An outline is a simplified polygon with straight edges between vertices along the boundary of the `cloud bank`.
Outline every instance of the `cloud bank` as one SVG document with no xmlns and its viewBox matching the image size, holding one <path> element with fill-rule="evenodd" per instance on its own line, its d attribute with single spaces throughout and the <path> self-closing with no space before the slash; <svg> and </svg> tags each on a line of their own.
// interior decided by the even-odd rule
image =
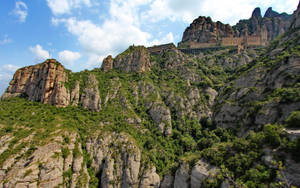
<svg viewBox="0 0 300 188">
<path fill-rule="evenodd" d="M 273 5 L 273 9 L 279 12 L 286 11 L 290 13 L 297 8 L 298 0 L 267 0 L 263 1 L 257 0 L 185 0 L 184 2 L 181 0 L 107 0 L 107 11 L 99 20 L 83 18 L 80 15 L 72 14 L 73 11 L 87 7 L 92 7 L 96 1 L 84 0 L 47 0 L 49 8 L 53 11 L 53 16 L 51 21 L 54 26 L 63 25 L 70 34 L 74 36 L 82 49 L 81 56 L 88 60 L 84 63 L 87 69 L 99 65 L 104 57 L 110 54 L 114 56 L 124 50 L 131 44 L 148 46 L 172 42 L 179 39 L 178 33 L 174 34 L 174 30 L 166 30 L 160 28 L 163 24 L 174 23 L 183 23 L 187 25 L 200 15 L 207 16 L 211 16 L 213 20 L 231 24 L 235 24 L 240 19 L 245 19 L 250 17 L 255 7 L 262 7 L 263 10 Z M 159 33 L 152 28 L 158 27 L 163 33 Z"/>
<path fill-rule="evenodd" d="M 62 51 L 58 53 L 58 57 L 59 61 L 63 62 L 62 63 L 67 65 L 71 67 L 75 64 L 73 63 L 78 60 L 81 56 L 79 52 L 74 52 L 67 50 L 63 50 L 65 51 Z"/>
<path fill-rule="evenodd" d="M 212 17 L 216 21 L 221 21 L 225 23 L 229 23 L 233 25 L 237 23 L 241 19 L 249 18 L 254 8 L 259 7 L 266 9 L 267 7 L 272 6 L 275 11 L 282 12 L 286 11 L 290 13 L 296 9 L 298 4 L 297 0 L 263 0 L 265 1 L 257 0 L 195 0 L 185 0 L 184 2 L 181 0 L 154 0 L 150 5 L 150 9 L 144 14 L 144 18 L 149 20 L 153 22 L 157 22 L 162 20 L 179 21 L 190 23 L 199 16 L 208 16 Z"/>
<path fill-rule="evenodd" d="M 5 35 L 3 39 L 1 40 L 0 41 L 0 46 L 3 45 L 11 43 L 13 41 L 7 36 L 9 35 Z"/>
<path fill-rule="evenodd" d="M 12 13 L 18 18 L 18 21 L 22 23 L 26 21 L 26 18 L 28 14 L 28 8 L 26 4 L 25 3 L 21 1 L 17 1 L 15 4 L 15 8 Z"/>
<path fill-rule="evenodd" d="M 70 14 L 73 9 L 81 8 L 81 6 L 87 6 L 87 7 L 91 6 L 91 4 L 90 0 L 47 0 L 47 3 L 53 14 L 55 15 Z"/>
<path fill-rule="evenodd" d="M 37 45 L 33 47 L 29 47 L 29 50 L 33 53 L 35 57 L 34 60 L 36 63 L 40 63 L 50 58 L 50 54 L 49 51 L 43 49 L 43 47 L 41 45 L 37 44 Z"/>
<path fill-rule="evenodd" d="M 12 79 L 14 72 L 20 67 L 10 64 L 5 64 L 1 66 L 0 67 L 0 96 L 2 95 L 8 86 L 9 81 Z"/>
</svg>

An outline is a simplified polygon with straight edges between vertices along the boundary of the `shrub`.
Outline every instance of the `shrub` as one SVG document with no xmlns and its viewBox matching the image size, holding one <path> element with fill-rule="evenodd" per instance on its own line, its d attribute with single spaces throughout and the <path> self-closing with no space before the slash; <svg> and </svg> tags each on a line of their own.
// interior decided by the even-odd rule
<svg viewBox="0 0 300 188">
<path fill-rule="evenodd" d="M 282 128 L 276 124 L 275 125 L 267 124 L 266 126 L 265 124 L 263 131 L 265 135 L 265 142 L 269 144 L 274 147 L 276 147 L 280 146 L 281 142 L 281 139 L 280 134 L 282 130 Z"/>
<path fill-rule="evenodd" d="M 296 111 L 292 112 L 286 120 L 286 123 L 288 127 L 299 128 L 300 128 L 300 111 Z"/>
</svg>

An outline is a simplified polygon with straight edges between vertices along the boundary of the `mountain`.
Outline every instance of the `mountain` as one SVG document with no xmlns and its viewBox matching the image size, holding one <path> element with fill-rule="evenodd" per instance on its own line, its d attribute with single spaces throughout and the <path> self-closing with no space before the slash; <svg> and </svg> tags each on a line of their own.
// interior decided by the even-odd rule
<svg viewBox="0 0 300 188">
<path fill-rule="evenodd" d="M 258 35 L 262 32 L 266 32 L 267 34 L 267 41 L 271 41 L 275 39 L 278 36 L 282 34 L 287 31 L 290 24 L 291 17 L 292 16 L 285 13 L 280 14 L 272 10 L 271 6 L 266 12 L 264 16 L 265 17 L 262 17 L 260 8 L 256 8 L 253 12 L 251 18 L 247 20 L 241 20 L 234 26 L 233 27 L 237 34 L 240 35 L 244 35 L 247 31 L 249 35 Z"/>
<path fill-rule="evenodd" d="M 170 44 L 148 48 L 141 46 L 132 46 L 115 57 L 109 56 L 104 59 L 101 67 L 74 73 L 52 58 L 43 63 L 18 69 L 0 102 L 0 187 L 139 187 L 143 188 L 156 187 L 166 188 L 227 187 L 300 187 L 300 136 L 300 50 L 300 6 L 293 15 L 279 14 L 269 9 L 263 19 L 258 8 L 253 12 L 251 24 L 258 20 L 288 17 L 290 24 L 285 33 L 273 41 L 265 48 L 246 48 L 239 53 L 232 47 L 213 48 L 209 46 L 194 53 L 189 53 Z M 189 34 L 199 38 L 204 42 L 213 43 L 218 41 L 219 36 L 233 37 L 237 32 L 235 27 L 212 22 L 210 18 L 200 17 L 190 25 L 194 28 L 202 28 L 200 32 L 194 30 Z M 217 36 L 205 32 L 217 27 Z"/>
<path fill-rule="evenodd" d="M 247 40 L 255 41 L 255 45 L 260 46 L 258 45 L 265 46 L 269 42 L 273 40 L 278 36 L 286 32 L 290 23 L 291 15 L 284 13 L 280 14 L 272 10 L 271 6 L 265 13 L 264 17 L 262 17 L 260 8 L 256 8 L 253 12 L 251 18 L 246 20 L 240 20 L 236 25 L 232 26 L 228 24 L 224 24 L 220 22 L 213 22 L 210 17 L 205 17 L 201 16 L 193 21 L 193 22 L 185 31 L 183 35 L 182 41 L 179 43 L 179 47 L 204 48 L 202 47 L 223 46 L 232 45 L 237 40 L 241 40 L 241 46 L 243 37 L 253 37 Z M 230 41 L 228 44 L 228 39 Z"/>
</svg>

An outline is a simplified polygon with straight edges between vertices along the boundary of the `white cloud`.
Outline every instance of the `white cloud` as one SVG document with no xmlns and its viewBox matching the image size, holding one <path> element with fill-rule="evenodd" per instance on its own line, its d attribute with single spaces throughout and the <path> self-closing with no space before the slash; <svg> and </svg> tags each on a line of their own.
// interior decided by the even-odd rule
<svg viewBox="0 0 300 188">
<path fill-rule="evenodd" d="M 174 43 L 174 38 L 173 33 L 170 32 L 164 36 L 160 39 L 156 39 L 148 43 L 147 46 L 160 45 L 160 44 L 171 43 L 171 42 Z"/>
<path fill-rule="evenodd" d="M 167 19 L 173 21 L 183 21 L 187 23 L 191 23 L 194 19 L 201 15 L 202 16 L 208 16 L 212 17 L 216 21 L 221 21 L 225 23 L 235 24 L 238 20 L 248 18 L 252 15 L 251 14 L 255 7 L 260 7 L 264 9 L 272 5 L 274 10 L 281 12 L 285 11 L 290 13 L 297 8 L 299 1 L 297 0 L 267 0 L 263 1 L 259 0 L 218 0 L 185 0 L 184 3 L 180 0 L 155 0 L 151 3 L 150 8 L 143 16 L 143 20 L 151 20 L 152 22 L 156 22 Z"/>
<path fill-rule="evenodd" d="M 11 64 L 4 64 L 1 68 L 1 70 L 12 72 L 16 71 L 19 67 Z"/>
<path fill-rule="evenodd" d="M 125 23 L 118 20 L 114 20 L 110 21 L 110 20 L 105 21 L 103 25 L 99 26 L 95 24 L 88 20 L 80 21 L 75 18 L 68 19 L 60 19 L 59 21 L 65 24 L 69 32 L 78 37 L 78 40 L 82 46 L 86 53 L 90 53 L 105 54 L 109 52 L 114 54 L 120 51 L 120 49 L 124 49 L 132 44 L 147 44 L 147 39 L 151 38 L 149 34 L 140 30 L 139 28 L 134 25 Z"/>
<path fill-rule="evenodd" d="M 95 67 L 100 67 L 104 58 L 107 57 L 107 53 L 106 55 L 100 55 L 100 56 L 96 54 L 90 54 L 87 61 L 85 62 L 84 67 L 85 68 L 87 69 Z"/>
<path fill-rule="evenodd" d="M 150 33 L 145 32 L 140 29 L 140 21 L 139 16 L 140 6 L 146 5 L 151 0 L 111 0 L 110 4 L 109 13 L 110 15 L 105 19 L 101 25 L 96 24 L 90 20 L 80 20 L 76 18 L 52 18 L 52 23 L 56 26 L 60 24 L 64 24 L 68 31 L 72 34 L 77 37 L 80 45 L 82 46 L 84 55 L 88 55 L 88 62 L 86 62 L 87 68 L 91 68 L 93 66 L 97 64 L 98 66 L 102 62 L 102 58 L 110 54 L 112 55 L 116 55 L 127 48 L 128 46 L 133 44 L 138 45 L 144 45 L 148 44 L 151 37 Z"/>
<path fill-rule="evenodd" d="M 79 59 L 81 56 L 79 52 L 74 52 L 66 50 L 62 51 L 58 53 L 59 60 L 62 61 L 60 62 L 69 66 L 73 66 L 75 61 Z"/>
<path fill-rule="evenodd" d="M 37 45 L 33 47 L 29 47 L 30 51 L 35 55 L 35 62 L 38 63 L 45 61 L 45 60 L 50 58 L 50 53 L 46 50 L 43 49 L 41 45 L 37 44 Z"/>
<path fill-rule="evenodd" d="M 10 64 L 5 64 L 1 66 L 0 67 L 0 97 L 2 94 L 8 86 L 9 81 L 12 79 L 14 72 L 20 67 Z"/>
<path fill-rule="evenodd" d="M 22 23 L 26 21 L 26 18 L 28 14 L 28 9 L 27 5 L 23 2 L 21 1 L 17 1 L 15 5 L 15 7 L 12 13 L 13 14 L 17 17 L 18 17 L 19 23 L 20 21 Z"/>
<path fill-rule="evenodd" d="M 153 26 L 162 23 L 161 21 L 171 21 L 181 23 L 190 23 L 196 18 L 201 15 L 206 16 L 211 16 L 215 21 L 219 20 L 225 23 L 235 24 L 240 19 L 245 18 L 249 18 L 255 7 L 259 6 L 263 6 L 263 10 L 274 3 L 274 10 L 281 11 L 277 7 L 287 4 L 291 6 L 295 4 L 295 0 L 268 0 L 264 1 L 254 0 L 233 0 L 229 1 L 219 0 L 187 0 L 183 2 L 180 0 L 109 0 L 109 5 L 108 14 L 102 18 L 100 24 L 95 20 L 81 19 L 77 17 L 57 17 L 59 14 L 70 13 L 72 9 L 83 5 L 90 6 L 91 2 L 88 0 L 77 0 L 76 7 L 74 4 L 75 0 L 47 0 L 49 6 L 54 14 L 52 20 L 52 24 L 56 26 L 61 24 L 65 26 L 70 34 L 76 37 L 83 50 L 80 54 L 89 60 L 84 64 L 89 68 L 102 62 L 101 58 L 110 54 L 114 56 L 124 50 L 131 44 L 148 46 L 171 42 L 174 42 L 174 34 L 163 30 L 162 34 L 153 33 Z M 151 31 L 155 36 L 155 38 L 152 37 Z M 296 4 L 293 9 L 298 5 Z"/>
<path fill-rule="evenodd" d="M 3 39 L 1 40 L 0 41 L 0 45 L 3 45 L 11 43 L 13 41 L 7 36 L 9 35 L 5 35 Z"/>
<path fill-rule="evenodd" d="M 72 10 L 72 9 L 81 8 L 81 6 L 91 6 L 91 4 L 90 0 L 47 0 L 47 3 L 53 14 L 55 15 L 70 14 Z"/>
</svg>

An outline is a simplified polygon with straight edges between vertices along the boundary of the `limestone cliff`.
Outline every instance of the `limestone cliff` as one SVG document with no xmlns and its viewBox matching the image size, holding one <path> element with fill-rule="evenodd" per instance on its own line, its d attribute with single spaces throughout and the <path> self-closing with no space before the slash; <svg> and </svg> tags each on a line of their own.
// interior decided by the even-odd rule
<svg viewBox="0 0 300 188">
<path fill-rule="evenodd" d="M 278 36 L 282 34 L 287 31 L 290 24 L 291 15 L 289 15 L 285 13 L 280 14 L 272 10 L 271 6 L 266 12 L 264 16 L 265 17 L 262 17 L 260 8 L 256 8 L 253 12 L 251 18 L 247 20 L 241 20 L 234 26 L 233 27 L 236 32 L 238 36 L 242 36 L 246 34 L 251 35 L 259 35 L 262 33 L 267 33 L 267 37 L 268 41 L 272 41 L 273 40 Z"/>
<path fill-rule="evenodd" d="M 94 75 L 90 74 L 89 74 L 85 89 L 84 89 L 82 94 L 81 96 L 81 100 L 83 108 L 85 108 L 89 109 L 93 111 L 99 111 L 101 107 L 101 99 L 99 94 L 98 83 Z"/>
<path fill-rule="evenodd" d="M 272 10 L 272 8 L 269 8 L 263 17 L 262 17 L 260 8 L 256 8 L 249 19 L 241 20 L 235 25 L 233 26 L 219 22 L 215 22 L 209 17 L 205 17 L 201 16 L 193 21 L 190 25 L 184 32 L 182 40 L 179 44 L 180 47 L 200 48 L 207 47 L 219 46 L 222 42 L 222 38 L 228 38 L 234 37 L 234 38 L 250 36 L 266 38 L 266 41 L 262 41 L 260 45 L 266 45 L 263 43 L 274 40 L 278 36 L 286 32 L 290 24 L 291 15 L 284 13 L 280 14 Z"/>
<path fill-rule="evenodd" d="M 68 81 L 67 75 L 63 66 L 54 59 L 50 59 L 41 64 L 36 65 L 22 68 L 16 71 L 12 80 L 9 86 L 6 91 L 1 98 L 7 98 L 13 96 L 21 96 L 28 97 L 29 100 L 34 101 L 39 101 L 45 104 L 50 104 L 58 106 L 68 106 L 69 102 L 70 95 L 66 88 L 65 89 L 64 83 Z"/>
<path fill-rule="evenodd" d="M 113 60 L 111 56 L 109 56 L 103 60 L 102 67 L 100 68 L 106 72 L 114 68 L 122 71 L 123 72 L 136 72 L 140 73 L 142 72 L 149 71 L 150 69 L 150 55 L 148 51 L 145 47 L 141 46 L 131 46 L 125 51 L 119 55 L 114 59 Z"/>
<path fill-rule="evenodd" d="M 68 82 L 68 74 L 66 69 L 58 62 L 54 59 L 50 59 L 43 63 L 32 66 L 22 68 L 17 70 L 6 91 L 3 95 L 2 99 L 19 96 L 27 98 L 32 101 L 43 102 L 41 103 L 54 105 L 58 107 L 65 107 L 69 105 L 77 106 L 80 102 L 83 107 L 93 111 L 100 111 L 101 101 L 100 96 L 98 88 L 98 82 L 92 74 L 90 74 L 81 94 L 80 89 L 80 83 L 77 79 L 73 89 L 70 89 L 65 86 Z"/>
<path fill-rule="evenodd" d="M 206 179 L 215 176 L 217 172 L 217 168 L 204 161 L 199 160 L 193 167 L 183 162 L 177 170 L 174 176 L 166 175 L 162 178 L 157 174 L 156 169 L 153 165 L 146 164 L 142 159 L 141 152 L 139 148 L 132 137 L 124 133 L 96 132 L 91 136 L 88 137 L 84 143 L 80 141 L 80 136 L 76 132 L 60 131 L 47 135 L 54 141 L 46 144 L 40 143 L 34 147 L 24 147 L 20 152 L 1 162 L 0 177 L 0 186 L 8 188 L 19 187 L 29 187 L 33 188 L 42 187 L 58 187 L 60 186 L 73 188 L 78 187 L 88 187 L 95 182 L 99 182 L 99 187 L 108 188 L 147 188 L 151 187 L 156 188 L 162 187 L 169 188 L 197 187 L 203 184 Z M 0 149 L 5 151 L 8 143 L 15 138 L 12 134 L 0 138 Z M 35 135 L 33 134 L 16 144 L 29 143 L 34 142 Z M 91 179 L 93 174 L 97 174 L 97 180 Z"/>
<path fill-rule="evenodd" d="M 300 66 L 300 60 L 298 46 L 300 43 L 299 37 L 300 30 L 296 27 L 299 20 L 299 10 L 296 10 L 292 18 L 292 24 L 289 28 L 295 28 L 290 30 L 279 39 L 273 42 L 262 57 L 254 61 L 252 65 L 248 65 L 246 71 L 240 73 L 234 81 L 228 84 L 221 92 L 214 113 L 214 120 L 220 125 L 224 127 L 234 127 L 238 126 L 238 122 L 244 125 L 249 125 L 255 128 L 262 126 L 268 123 L 283 123 L 284 121 L 292 111 L 299 110 L 300 103 L 299 94 L 299 86 L 296 84 L 299 82 Z M 243 118 L 243 122 L 239 121 Z"/>
<path fill-rule="evenodd" d="M 210 17 L 206 17 L 200 16 L 191 23 L 190 25 L 184 32 L 182 40 L 179 46 L 186 46 L 184 45 L 191 42 L 198 43 L 217 43 L 219 40 L 219 38 L 226 37 L 231 37 L 234 35 L 234 31 L 230 25 L 221 23 L 222 22 L 213 22 L 211 18 Z"/>
<path fill-rule="evenodd" d="M 113 59 L 111 55 L 110 55 L 104 59 L 102 63 L 102 66 L 101 67 L 104 72 L 106 72 L 112 69 L 113 67 Z"/>
<path fill-rule="evenodd" d="M 16 187 L 56 187 L 64 185 L 66 187 L 89 187 L 90 177 L 82 148 L 82 144 L 86 145 L 85 151 L 91 156 L 91 169 L 96 173 L 100 174 L 99 179 L 100 187 L 141 187 L 145 188 L 155 184 L 159 187 L 160 178 L 156 173 L 155 168 L 149 167 L 142 167 L 140 149 L 136 146 L 131 137 L 125 134 L 110 134 L 112 133 L 95 134 L 87 139 L 86 143 L 82 143 L 78 142 L 80 136 L 75 132 L 61 132 L 48 135 L 54 141 L 49 143 L 32 148 L 26 147 L 19 153 L 4 161 L 1 166 L 0 175 L 0 186 L 9 188 Z M 9 136 L 4 140 L 0 140 L 0 145 L 3 146 L 11 140 L 14 136 Z M 34 134 L 21 141 L 27 143 L 33 142 Z M 156 178 L 153 178 L 144 179 L 150 176 Z M 140 186 L 140 181 L 145 182 Z M 18 159 L 23 155 L 22 160 Z M 68 143 L 64 142 L 68 139 Z M 138 178 L 141 176 L 145 178 Z"/>
</svg>

